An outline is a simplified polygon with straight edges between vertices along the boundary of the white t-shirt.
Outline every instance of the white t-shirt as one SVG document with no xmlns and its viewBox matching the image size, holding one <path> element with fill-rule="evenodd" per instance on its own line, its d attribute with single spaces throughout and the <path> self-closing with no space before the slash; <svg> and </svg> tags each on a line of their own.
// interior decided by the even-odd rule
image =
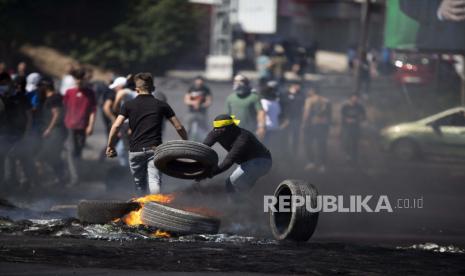
<svg viewBox="0 0 465 276">
<path fill-rule="evenodd" d="M 274 130 L 279 129 L 279 116 L 281 112 L 281 108 L 279 102 L 276 100 L 273 101 L 265 99 L 261 99 L 261 104 L 266 114 L 266 126 L 267 130 Z"/>
</svg>

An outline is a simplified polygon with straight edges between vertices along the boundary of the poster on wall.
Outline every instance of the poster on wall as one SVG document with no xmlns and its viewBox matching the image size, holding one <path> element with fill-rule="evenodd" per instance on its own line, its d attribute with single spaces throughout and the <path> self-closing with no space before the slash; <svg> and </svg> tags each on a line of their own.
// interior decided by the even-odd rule
<svg viewBox="0 0 465 276">
<path fill-rule="evenodd" d="M 417 50 L 443 52 L 456 52 L 461 53 L 465 52 L 465 0 L 387 0 L 385 35 L 385 46 L 388 48 L 404 50 Z"/>
</svg>

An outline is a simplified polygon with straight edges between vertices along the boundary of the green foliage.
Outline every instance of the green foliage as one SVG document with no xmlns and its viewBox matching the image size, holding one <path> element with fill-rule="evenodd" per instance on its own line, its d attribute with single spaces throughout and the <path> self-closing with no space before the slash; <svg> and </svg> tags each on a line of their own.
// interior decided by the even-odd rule
<svg viewBox="0 0 465 276">
<path fill-rule="evenodd" d="M 106 67 L 150 69 L 160 71 L 170 67 L 175 58 L 195 42 L 195 36 L 196 18 L 191 9 L 190 5 L 184 0 L 162 0 L 155 3 L 149 0 L 134 1 L 133 7 L 128 11 L 128 17 L 118 24 L 108 33 L 94 39 L 85 38 L 81 40 L 83 51 L 78 51 L 74 53 L 84 61 Z"/>
<path fill-rule="evenodd" d="M 0 0 L 0 48 L 0 58 L 9 62 L 14 62 L 12 56 L 16 54 L 20 46 L 24 44 L 43 45 L 55 48 L 74 57 L 84 63 L 89 63 L 115 70 L 146 70 L 160 72 L 174 65 L 176 58 L 182 56 L 191 46 L 196 44 L 196 31 L 198 15 L 186 0 L 102 0 L 98 1 L 88 0 L 64 0 L 60 1 L 52 0 Z"/>
</svg>

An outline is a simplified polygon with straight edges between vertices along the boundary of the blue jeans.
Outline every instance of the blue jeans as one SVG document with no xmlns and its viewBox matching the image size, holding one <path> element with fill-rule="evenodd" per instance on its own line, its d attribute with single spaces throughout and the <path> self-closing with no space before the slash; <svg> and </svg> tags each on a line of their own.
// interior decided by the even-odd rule
<svg viewBox="0 0 465 276">
<path fill-rule="evenodd" d="M 227 178 L 226 183 L 228 192 L 245 191 L 251 189 L 258 179 L 268 173 L 272 166 L 272 160 L 265 158 L 256 158 L 243 163 L 238 166 L 231 175 Z"/>
<path fill-rule="evenodd" d="M 136 192 L 140 195 L 144 195 L 148 193 L 152 194 L 156 194 L 160 193 L 161 183 L 161 174 L 159 170 L 155 167 L 154 162 L 154 150 L 148 149 L 140 152 L 129 152 L 129 161 L 130 169 L 134 179 L 135 186 Z"/>
</svg>

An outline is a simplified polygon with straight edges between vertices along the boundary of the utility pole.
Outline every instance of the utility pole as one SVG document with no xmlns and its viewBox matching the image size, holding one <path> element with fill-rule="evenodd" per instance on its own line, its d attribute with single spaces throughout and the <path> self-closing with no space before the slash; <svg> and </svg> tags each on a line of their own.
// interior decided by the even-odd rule
<svg viewBox="0 0 465 276">
<path fill-rule="evenodd" d="M 358 49 L 357 54 L 358 58 L 358 62 L 355 75 L 356 79 L 356 91 L 359 92 L 361 84 L 360 82 L 360 78 L 362 67 L 362 63 L 366 61 L 367 46 L 368 42 L 369 25 L 371 13 L 371 0 L 363 0 L 361 8 L 361 30 L 358 43 Z"/>
<path fill-rule="evenodd" d="M 211 30 L 210 49 L 210 53 L 207 59 L 206 78 L 214 80 L 230 80 L 232 77 L 233 68 L 232 47 L 232 23 L 231 17 L 237 10 L 237 0 L 219 0 L 211 7 L 213 8 L 211 20 Z"/>
</svg>

